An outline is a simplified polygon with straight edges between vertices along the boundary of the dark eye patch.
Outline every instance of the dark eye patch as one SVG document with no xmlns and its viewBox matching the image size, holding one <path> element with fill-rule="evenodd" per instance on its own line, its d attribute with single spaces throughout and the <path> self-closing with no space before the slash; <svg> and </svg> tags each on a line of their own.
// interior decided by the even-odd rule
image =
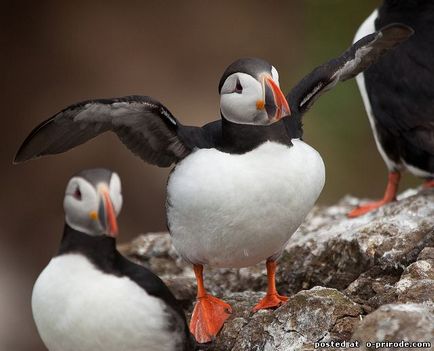
<svg viewBox="0 0 434 351">
<path fill-rule="evenodd" d="M 76 199 L 81 200 L 82 200 L 82 195 L 79 187 L 77 186 L 75 190 L 73 195 Z"/>
<path fill-rule="evenodd" d="M 236 84 L 234 92 L 240 94 L 242 93 L 243 89 L 243 88 L 240 82 L 239 78 L 237 78 Z"/>
</svg>

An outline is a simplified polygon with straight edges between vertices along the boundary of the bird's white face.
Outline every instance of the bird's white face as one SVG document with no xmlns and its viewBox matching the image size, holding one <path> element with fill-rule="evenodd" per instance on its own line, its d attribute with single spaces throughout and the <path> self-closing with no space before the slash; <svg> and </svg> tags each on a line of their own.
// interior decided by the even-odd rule
<svg viewBox="0 0 434 351">
<path fill-rule="evenodd" d="M 101 182 L 96 185 L 92 184 L 84 178 L 79 176 L 71 178 L 67 186 L 64 200 L 65 220 L 70 227 L 90 235 L 103 235 L 116 236 L 118 232 L 116 218 L 120 211 L 122 206 L 122 198 L 120 177 L 115 173 L 112 173 L 109 183 Z"/>
<path fill-rule="evenodd" d="M 279 87 L 278 72 L 273 66 L 270 73 L 265 73 L 261 74 L 258 80 L 249 74 L 240 72 L 234 73 L 227 77 L 222 86 L 220 94 L 220 106 L 222 114 L 226 119 L 234 123 L 256 125 L 268 125 L 275 122 L 281 118 L 290 114 L 289 106 L 284 96 Z"/>
</svg>

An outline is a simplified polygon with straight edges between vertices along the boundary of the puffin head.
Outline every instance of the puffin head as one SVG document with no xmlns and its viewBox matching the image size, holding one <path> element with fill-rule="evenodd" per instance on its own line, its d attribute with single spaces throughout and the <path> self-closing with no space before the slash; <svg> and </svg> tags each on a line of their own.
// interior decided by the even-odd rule
<svg viewBox="0 0 434 351">
<path fill-rule="evenodd" d="M 92 236 L 107 235 L 113 237 L 117 236 L 118 230 L 116 218 L 120 211 L 122 206 L 122 201 L 121 184 L 119 176 L 110 170 L 100 168 L 84 170 L 75 175 L 70 179 L 66 188 L 64 200 L 65 219 L 67 224 L 74 229 Z"/>
<path fill-rule="evenodd" d="M 287 101 L 279 86 L 278 73 L 276 69 L 266 61 L 256 58 L 244 58 L 236 61 L 229 65 L 221 77 L 219 85 L 220 103 L 221 114 L 225 119 L 238 124 L 263 125 L 269 125 L 290 114 L 290 109 Z"/>
</svg>

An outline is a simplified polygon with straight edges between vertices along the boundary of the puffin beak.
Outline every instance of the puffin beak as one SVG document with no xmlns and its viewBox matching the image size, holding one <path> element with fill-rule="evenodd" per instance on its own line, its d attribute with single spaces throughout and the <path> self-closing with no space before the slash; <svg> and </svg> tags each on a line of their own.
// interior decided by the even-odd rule
<svg viewBox="0 0 434 351">
<path fill-rule="evenodd" d="M 265 75 L 263 79 L 263 91 L 266 111 L 271 122 L 275 122 L 286 116 L 291 114 L 290 108 L 286 99 L 284 95 L 279 87 L 269 75 Z"/>
<path fill-rule="evenodd" d="M 98 212 L 98 218 L 102 227 L 105 229 L 106 234 L 112 237 L 116 237 L 118 233 L 118 227 L 117 223 L 116 216 L 113 205 L 110 198 L 109 191 L 106 185 L 100 185 L 98 192 L 99 192 L 100 196 L 100 200 Z"/>
</svg>

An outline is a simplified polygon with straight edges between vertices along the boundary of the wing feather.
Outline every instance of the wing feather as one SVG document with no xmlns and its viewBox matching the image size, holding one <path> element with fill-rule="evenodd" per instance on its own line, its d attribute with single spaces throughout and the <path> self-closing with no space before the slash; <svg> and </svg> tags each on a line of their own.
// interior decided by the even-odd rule
<svg viewBox="0 0 434 351">
<path fill-rule="evenodd" d="M 171 113 L 159 102 L 147 96 L 129 96 L 119 98 L 91 100 L 85 101 L 68 107 L 36 127 L 25 140 L 17 153 L 14 162 L 17 163 L 47 155 L 62 153 L 108 131 L 116 133 L 120 140 L 135 154 L 145 161 L 162 167 L 166 167 L 182 159 L 191 152 L 194 145 L 189 145 L 179 137 L 178 132 L 183 127 Z M 199 128 L 189 127 L 194 132 L 199 134 L 199 140 L 203 135 Z"/>
<path fill-rule="evenodd" d="M 355 43 L 339 57 L 331 60 L 315 69 L 301 80 L 291 91 L 287 96 L 288 101 L 292 112 L 296 114 L 299 119 L 304 114 L 323 93 L 331 89 L 340 81 L 344 81 L 353 77 L 364 70 L 390 50 L 409 38 L 414 33 L 411 28 L 403 24 L 394 23 L 387 26 L 372 34 L 366 36 Z"/>
</svg>

